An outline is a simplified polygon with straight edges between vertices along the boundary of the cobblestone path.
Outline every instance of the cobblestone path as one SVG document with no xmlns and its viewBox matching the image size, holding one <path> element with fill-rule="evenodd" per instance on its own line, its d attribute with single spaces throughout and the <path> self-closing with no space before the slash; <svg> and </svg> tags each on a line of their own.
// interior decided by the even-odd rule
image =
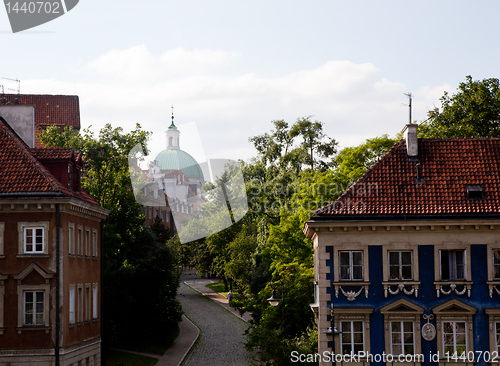
<svg viewBox="0 0 500 366">
<path fill-rule="evenodd" d="M 184 361 L 183 366 L 216 366 L 223 365 L 242 366 L 249 365 L 251 361 L 251 353 L 245 350 L 244 345 L 245 339 L 244 332 L 249 325 L 209 299 L 190 288 L 181 282 L 181 285 L 178 291 L 178 297 L 186 316 L 200 328 L 200 338 Z"/>
</svg>

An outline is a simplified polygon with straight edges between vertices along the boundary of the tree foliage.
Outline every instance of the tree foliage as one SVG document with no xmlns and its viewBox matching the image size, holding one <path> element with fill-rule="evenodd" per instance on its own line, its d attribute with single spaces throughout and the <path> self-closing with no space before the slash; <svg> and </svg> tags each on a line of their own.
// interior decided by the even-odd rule
<svg viewBox="0 0 500 366">
<path fill-rule="evenodd" d="M 124 133 L 122 128 L 113 128 L 108 123 L 96 137 L 88 130 L 75 134 L 69 127 L 61 132 L 59 126 L 50 126 L 39 137 L 46 146 L 70 147 L 84 155 L 86 173 L 82 180 L 82 188 L 96 200 L 99 205 L 110 210 L 103 229 L 104 239 L 104 270 L 102 274 L 104 281 L 103 292 L 104 324 L 109 341 L 133 338 L 163 337 L 166 329 L 173 329 L 181 319 L 182 312 L 179 304 L 175 297 L 179 282 L 175 244 L 165 245 L 165 232 L 153 225 L 153 229 L 158 235 L 144 225 L 145 217 L 132 192 L 128 166 L 128 153 L 132 147 L 139 143 L 145 147 L 149 133 L 142 130 L 138 123 L 131 133 Z"/>
<path fill-rule="evenodd" d="M 458 92 L 450 96 L 446 91 L 441 98 L 441 109 L 436 108 L 428 112 L 428 120 L 419 126 L 419 137 L 431 138 L 442 137 L 496 137 L 500 136 L 500 81 L 496 78 L 492 78 L 480 80 L 473 80 L 471 76 L 467 76 L 466 81 L 459 84 Z"/>
</svg>

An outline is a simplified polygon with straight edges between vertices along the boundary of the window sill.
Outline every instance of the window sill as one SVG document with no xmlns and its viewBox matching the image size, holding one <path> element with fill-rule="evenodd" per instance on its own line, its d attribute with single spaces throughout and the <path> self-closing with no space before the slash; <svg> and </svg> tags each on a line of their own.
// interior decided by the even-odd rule
<svg viewBox="0 0 500 366">
<path fill-rule="evenodd" d="M 67 255 L 71 258 L 75 258 L 77 256 L 75 254 L 71 254 L 71 253 Z"/>
<path fill-rule="evenodd" d="M 75 327 L 76 324 L 74 323 L 69 323 L 68 327 L 71 328 Z"/>
<path fill-rule="evenodd" d="M 50 258 L 50 255 L 45 253 L 42 253 L 38 254 L 19 254 L 15 256 L 20 259 L 27 258 Z"/>
<path fill-rule="evenodd" d="M 77 257 L 80 258 L 84 258 L 84 255 L 80 254 L 78 254 Z"/>
<path fill-rule="evenodd" d="M 437 297 L 439 298 L 441 294 L 445 295 L 449 295 L 454 292 L 456 295 L 463 295 L 467 293 L 467 296 L 470 297 L 471 290 L 473 281 L 461 280 L 446 280 L 444 281 L 435 281 L 434 283 L 436 290 Z M 450 289 L 446 290 L 442 287 L 447 287 Z M 463 288 L 458 290 L 457 286 Z"/>
<path fill-rule="evenodd" d="M 5 328 L 6 327 L 0 327 L 0 335 L 3 335 Z"/>
<path fill-rule="evenodd" d="M 44 330 L 46 334 L 47 332 L 48 334 L 51 328 L 50 326 L 23 326 L 21 327 L 16 327 L 18 334 L 20 334 L 24 331 L 37 331 Z"/>
<path fill-rule="evenodd" d="M 92 322 L 95 323 L 99 320 L 99 318 L 96 318 L 92 319 Z"/>
<path fill-rule="evenodd" d="M 99 260 L 98 259 L 98 257 L 93 257 L 92 259 L 95 261 Z"/>
<path fill-rule="evenodd" d="M 0 259 L 4 259 L 5 257 L 5 255 L 0 255 Z"/>
</svg>

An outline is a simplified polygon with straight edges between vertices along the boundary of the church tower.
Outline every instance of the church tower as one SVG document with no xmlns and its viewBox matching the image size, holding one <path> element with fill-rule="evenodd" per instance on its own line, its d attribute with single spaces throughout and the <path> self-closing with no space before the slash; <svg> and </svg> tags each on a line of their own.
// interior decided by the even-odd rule
<svg viewBox="0 0 500 366">
<path fill-rule="evenodd" d="M 180 131 L 177 128 L 174 123 L 173 106 L 172 107 L 172 118 L 171 116 L 172 121 L 166 132 L 166 141 L 167 149 L 180 149 L 179 140 Z"/>
</svg>

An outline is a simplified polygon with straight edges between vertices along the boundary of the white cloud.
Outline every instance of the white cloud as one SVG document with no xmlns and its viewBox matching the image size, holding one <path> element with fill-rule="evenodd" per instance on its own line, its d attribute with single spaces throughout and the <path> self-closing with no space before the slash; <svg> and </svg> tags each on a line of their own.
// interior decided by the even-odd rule
<svg viewBox="0 0 500 366">
<path fill-rule="evenodd" d="M 83 127 L 93 125 L 95 130 L 107 122 L 130 131 L 138 121 L 146 130 L 163 131 L 170 123 L 171 104 L 175 106 L 175 122 L 179 124 L 195 121 L 208 158 L 248 159 L 255 153 L 248 141 L 248 137 L 270 131 L 272 119 L 284 119 L 292 123 L 299 117 L 310 115 L 324 122 L 326 133 L 338 140 L 341 146 L 349 146 L 361 143 L 364 139 L 388 133 L 393 136 L 402 129 L 408 120 L 407 98 L 402 94 L 409 91 L 402 82 L 388 80 L 382 77 L 382 71 L 371 63 L 357 64 L 347 61 L 331 61 L 312 69 L 299 71 L 277 78 L 264 78 L 252 72 L 235 77 L 228 76 L 224 68 L 230 69 L 239 56 L 231 52 L 208 50 L 197 50 L 189 51 L 181 48 L 168 51 L 158 56 L 152 55 L 144 44 L 124 50 L 113 50 L 91 62 L 85 67 L 85 71 L 113 77 L 98 83 L 78 83 L 75 87 L 80 98 L 82 123 Z M 437 104 L 444 90 L 451 90 L 449 85 L 437 86 L 427 86 L 413 92 L 414 98 L 413 120 L 423 121 L 426 117 L 427 111 Z M 74 94 L 75 84 L 52 80 L 23 81 L 24 93 Z"/>
<path fill-rule="evenodd" d="M 150 82 L 166 76 L 173 76 L 181 74 L 198 74 L 213 67 L 227 65 L 232 60 L 238 57 L 238 53 L 215 50 L 198 50 L 188 51 L 182 48 L 170 50 L 158 56 L 153 55 L 144 44 L 138 46 L 134 46 L 126 50 L 112 50 L 101 56 L 87 65 L 83 70 L 90 71 L 94 71 L 103 75 L 112 77 L 123 82 Z"/>
</svg>

